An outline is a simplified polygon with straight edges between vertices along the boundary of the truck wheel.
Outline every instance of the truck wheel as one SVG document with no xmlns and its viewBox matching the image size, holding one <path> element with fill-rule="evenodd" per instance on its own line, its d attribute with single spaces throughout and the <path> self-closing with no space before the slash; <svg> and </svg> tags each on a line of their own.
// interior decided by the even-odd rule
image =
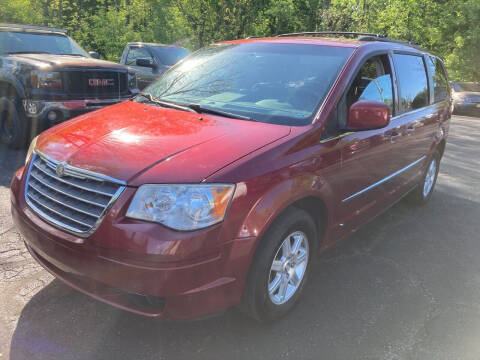
<svg viewBox="0 0 480 360">
<path fill-rule="evenodd" d="M 439 152 L 435 150 L 435 152 L 430 160 L 419 184 L 406 198 L 408 202 L 414 205 L 422 205 L 426 203 L 430 198 L 433 192 L 436 182 L 438 174 L 441 157 Z"/>
<path fill-rule="evenodd" d="M 279 216 L 262 239 L 255 253 L 249 273 L 242 300 L 241 309 L 250 316 L 259 321 L 273 321 L 287 314 L 295 305 L 303 292 L 316 246 L 316 227 L 311 217 L 303 210 L 292 207 Z"/>
<path fill-rule="evenodd" d="M 20 149 L 25 147 L 29 138 L 27 122 L 22 108 L 20 98 L 0 97 L 0 141 L 14 149 Z"/>
</svg>

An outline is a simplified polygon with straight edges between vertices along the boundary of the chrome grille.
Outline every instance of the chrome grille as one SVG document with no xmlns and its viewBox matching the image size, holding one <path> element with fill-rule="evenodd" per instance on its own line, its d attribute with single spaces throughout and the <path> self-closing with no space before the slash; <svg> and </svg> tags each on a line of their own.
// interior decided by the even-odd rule
<svg viewBox="0 0 480 360">
<path fill-rule="evenodd" d="M 38 215 L 54 225 L 75 234 L 82 236 L 88 236 L 95 230 L 110 207 L 126 186 L 124 182 L 70 166 L 50 159 L 43 154 L 35 153 L 31 161 L 25 191 L 26 202 Z M 62 168 L 62 173 L 57 174 L 57 165 Z"/>
</svg>

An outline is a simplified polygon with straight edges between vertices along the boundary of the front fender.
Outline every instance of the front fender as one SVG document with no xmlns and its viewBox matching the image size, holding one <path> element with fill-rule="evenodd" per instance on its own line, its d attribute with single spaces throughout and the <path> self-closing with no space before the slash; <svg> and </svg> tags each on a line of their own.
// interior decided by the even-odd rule
<svg viewBox="0 0 480 360">
<path fill-rule="evenodd" d="M 19 79 L 25 74 L 19 74 L 18 68 L 2 59 L 0 67 L 0 83 L 6 83 L 12 86 L 16 91 L 20 98 L 25 98 L 25 90 L 23 85 Z"/>
<path fill-rule="evenodd" d="M 289 178 L 268 189 L 254 204 L 243 221 L 236 238 L 252 237 L 260 238 L 270 226 L 277 217 L 287 208 L 300 200 L 307 198 L 312 197 L 324 204 L 326 209 L 330 208 L 333 197 L 332 190 L 328 183 L 321 176 L 312 173 L 308 174 L 302 174 L 293 178 Z M 326 214 L 319 211 L 318 216 L 315 221 L 329 222 L 329 213 L 328 209 Z M 324 216 L 328 217 L 325 219 L 320 219 Z"/>
</svg>

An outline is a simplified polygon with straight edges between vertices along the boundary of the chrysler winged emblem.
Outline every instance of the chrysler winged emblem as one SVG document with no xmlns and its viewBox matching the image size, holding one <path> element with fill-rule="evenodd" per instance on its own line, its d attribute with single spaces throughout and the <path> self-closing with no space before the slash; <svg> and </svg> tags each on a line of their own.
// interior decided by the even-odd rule
<svg viewBox="0 0 480 360">
<path fill-rule="evenodd" d="M 64 163 L 60 163 L 56 165 L 56 173 L 59 177 L 63 177 L 65 173 L 65 165 Z"/>
</svg>

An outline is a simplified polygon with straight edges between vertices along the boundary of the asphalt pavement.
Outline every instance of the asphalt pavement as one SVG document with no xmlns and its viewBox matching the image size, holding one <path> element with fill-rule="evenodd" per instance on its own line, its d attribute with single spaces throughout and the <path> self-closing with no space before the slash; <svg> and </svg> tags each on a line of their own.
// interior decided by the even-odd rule
<svg viewBox="0 0 480 360">
<path fill-rule="evenodd" d="M 145 318 L 115 309 L 91 299 L 56 280 L 32 260 L 24 248 L 21 237 L 13 225 L 10 214 L 9 183 L 14 170 L 22 165 L 25 154 L 0 147 L 0 360 L 53 359 L 279 359 L 286 358 L 295 359 L 360 360 L 433 359 L 480 359 L 480 118 L 454 116 L 450 135 L 435 191 L 429 203 L 423 207 L 412 207 L 402 201 L 362 229 L 321 256 L 314 269 L 302 300 L 292 313 L 276 323 L 266 325 L 258 324 L 232 309 L 220 317 L 194 322 L 169 322 Z"/>
</svg>

